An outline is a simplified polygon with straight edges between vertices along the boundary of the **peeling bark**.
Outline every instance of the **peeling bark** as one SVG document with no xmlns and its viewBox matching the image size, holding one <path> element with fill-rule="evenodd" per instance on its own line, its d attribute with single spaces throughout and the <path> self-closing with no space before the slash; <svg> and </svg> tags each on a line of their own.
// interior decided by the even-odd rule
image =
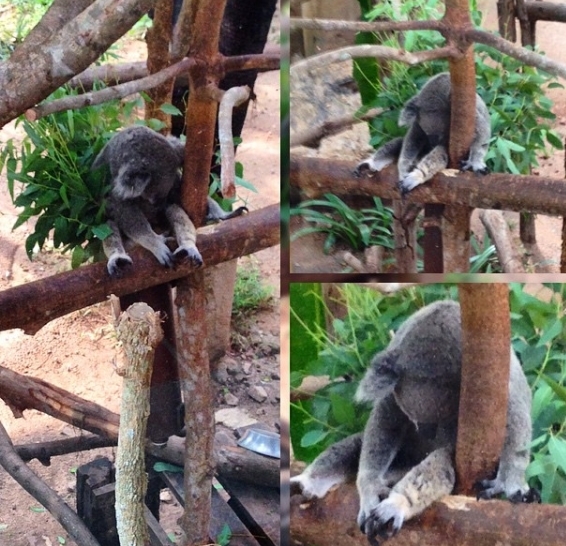
<svg viewBox="0 0 566 546">
<path fill-rule="evenodd" d="M 147 476 L 145 468 L 145 453 L 144 449 L 147 423 L 150 410 L 150 386 L 155 350 L 163 338 L 159 314 L 146 304 L 139 302 L 133 304 L 120 316 L 116 329 L 118 339 L 123 345 L 126 361 L 115 370 L 123 379 L 119 436 L 116 460 L 116 522 L 120 543 L 135 546 L 151 546 L 144 514 L 144 501 L 147 489 Z"/>
<path fill-rule="evenodd" d="M 27 109 L 32 107 L 74 76 L 84 70 L 102 54 L 111 45 L 126 32 L 154 5 L 156 0 L 98 0 L 64 25 L 61 29 L 37 47 L 21 58 L 9 59 L 0 65 L 0 128 Z"/>
</svg>

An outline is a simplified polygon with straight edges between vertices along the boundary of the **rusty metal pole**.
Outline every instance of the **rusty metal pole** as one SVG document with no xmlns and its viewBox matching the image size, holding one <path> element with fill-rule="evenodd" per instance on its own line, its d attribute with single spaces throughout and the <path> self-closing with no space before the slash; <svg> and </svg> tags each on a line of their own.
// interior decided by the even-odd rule
<svg viewBox="0 0 566 546">
<path fill-rule="evenodd" d="M 460 162 L 467 157 L 473 139 L 475 124 L 476 81 L 473 47 L 472 43 L 464 39 L 455 39 L 453 34 L 448 43 L 456 48 L 461 52 L 461 57 L 449 59 L 451 87 L 451 115 L 449 149 L 449 168 L 459 168 Z M 465 272 L 469 270 L 470 248 L 470 226 L 471 206 L 448 206 L 445 208 L 442 235 L 444 272 Z M 472 27 L 468 0 L 446 0 L 446 10 L 443 22 L 451 29 L 467 29 Z"/>
<path fill-rule="evenodd" d="M 481 479 L 487 479 L 496 468 L 504 442 L 507 414 L 509 373 L 510 367 L 510 320 L 507 284 L 460 284 L 459 290 L 462 318 L 462 373 L 456 453 L 456 472 L 457 478 L 456 493 L 473 494 L 474 484 Z"/>
</svg>

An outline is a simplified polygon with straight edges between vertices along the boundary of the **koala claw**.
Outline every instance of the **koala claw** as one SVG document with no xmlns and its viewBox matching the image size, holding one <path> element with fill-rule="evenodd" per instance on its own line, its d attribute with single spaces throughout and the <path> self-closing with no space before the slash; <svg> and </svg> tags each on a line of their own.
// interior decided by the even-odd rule
<svg viewBox="0 0 566 546">
<path fill-rule="evenodd" d="M 369 177 L 373 175 L 376 171 L 376 170 L 371 167 L 369 162 L 367 160 L 359 163 L 354 170 L 353 173 L 356 178 L 359 178 L 364 174 Z"/>
<path fill-rule="evenodd" d="M 489 174 L 489 170 L 483 162 L 479 163 L 474 163 L 469 160 L 462 160 L 460 163 L 460 172 L 472 171 L 476 174 L 484 175 Z"/>
<path fill-rule="evenodd" d="M 403 179 L 398 182 L 398 186 L 402 196 L 404 196 L 415 188 L 419 185 L 423 183 L 423 174 L 419 171 L 412 171 L 406 175 Z"/>
<path fill-rule="evenodd" d="M 108 260 L 107 267 L 108 273 L 113 277 L 121 277 L 127 268 L 133 264 L 132 260 L 128 254 L 122 253 L 112 255 Z"/>
<path fill-rule="evenodd" d="M 477 492 L 476 496 L 477 500 L 488 500 L 501 497 L 505 492 L 504 484 L 499 480 L 495 479 L 493 480 L 483 480 L 475 484 L 475 488 Z M 508 500 L 513 503 L 541 503 L 540 493 L 535 488 L 530 488 L 525 491 L 519 488 L 513 494 L 506 494 Z"/>
<path fill-rule="evenodd" d="M 407 500 L 403 495 L 392 493 L 389 497 L 380 503 L 371 511 L 369 516 L 363 523 L 362 531 L 369 537 L 374 537 L 377 535 L 383 538 L 389 538 L 397 533 L 401 528 L 406 518 L 407 510 Z"/>
<path fill-rule="evenodd" d="M 176 261 L 181 261 L 187 259 L 196 267 L 201 267 L 203 264 L 203 260 L 201 255 L 195 246 L 181 246 L 174 251 L 174 257 Z"/>
</svg>

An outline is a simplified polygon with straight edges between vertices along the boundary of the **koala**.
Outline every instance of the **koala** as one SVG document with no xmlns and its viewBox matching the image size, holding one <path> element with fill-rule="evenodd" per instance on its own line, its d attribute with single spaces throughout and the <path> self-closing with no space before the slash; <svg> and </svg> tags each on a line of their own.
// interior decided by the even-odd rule
<svg viewBox="0 0 566 546">
<path fill-rule="evenodd" d="M 120 275 L 127 266 L 132 264 L 132 260 L 125 250 L 122 235 L 152 252 L 161 264 L 170 267 L 179 259 L 188 259 L 197 266 L 202 266 L 202 258 L 196 246 L 196 229 L 190 218 L 179 204 L 181 179 L 180 173 L 184 160 L 184 144 L 176 137 L 166 137 L 144 126 L 132 126 L 115 134 L 93 161 L 92 170 L 108 165 L 111 179 L 111 188 L 107 200 L 108 223 L 113 233 L 103 241 L 103 247 L 108 260 L 107 269 L 111 276 Z M 241 207 L 231 212 L 224 212 L 214 200 L 209 197 L 206 221 L 216 221 L 229 219 L 248 211 L 246 207 Z M 152 227 L 162 216 L 173 230 L 178 246 L 173 253 L 167 245 L 167 237 L 154 231 Z"/>
<path fill-rule="evenodd" d="M 439 301 L 424 307 L 409 318 L 399 329 L 388 347 L 374 357 L 356 392 L 356 401 L 372 403 L 372 410 L 363 433 L 353 435 L 331 446 L 317 457 L 300 475 L 291 478 L 291 488 L 309 498 L 322 497 L 335 485 L 356 479 L 360 502 L 357 522 L 372 544 L 376 544 L 376 535 L 385 538 L 397 532 L 405 521 L 419 514 L 435 501 L 452 492 L 455 480 L 453 460 L 456 442 L 462 352 L 460 310 L 459 304 L 451 301 Z M 495 479 L 481 482 L 478 498 L 491 498 L 505 493 L 509 500 L 529 502 L 537 499 L 536 493 L 529 489 L 524 476 L 529 460 L 529 446 L 531 439 L 531 392 L 517 357 L 511 349 L 508 410 L 505 441 Z"/>
<path fill-rule="evenodd" d="M 367 170 L 374 172 L 379 171 L 397 160 L 400 192 L 403 196 L 448 166 L 448 148 L 451 110 L 450 99 L 450 73 L 441 73 L 431 78 L 424 86 L 419 93 L 406 103 L 399 116 L 399 126 L 407 126 L 408 130 L 405 136 L 394 139 L 378 149 L 371 157 L 359 163 L 354 172 L 357 177 Z M 462 162 L 461 170 L 471 170 L 476 173 L 484 174 L 488 172 L 484 159 L 487 152 L 491 133 L 490 117 L 486 106 L 480 96 L 476 94 L 476 111 L 474 136 L 471 146 L 468 159 Z"/>
</svg>

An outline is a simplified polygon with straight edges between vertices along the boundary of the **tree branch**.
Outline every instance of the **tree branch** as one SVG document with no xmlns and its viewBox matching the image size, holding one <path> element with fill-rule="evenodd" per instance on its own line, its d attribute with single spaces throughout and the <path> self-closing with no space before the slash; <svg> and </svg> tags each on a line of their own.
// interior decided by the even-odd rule
<svg viewBox="0 0 566 546">
<path fill-rule="evenodd" d="M 221 174 L 221 193 L 224 198 L 231 198 L 235 197 L 235 154 L 233 137 L 232 132 L 232 115 L 233 109 L 247 100 L 250 94 L 250 88 L 246 86 L 240 87 L 232 87 L 224 93 L 220 103 L 218 118 L 218 136 L 220 147 L 222 165 Z"/>
<path fill-rule="evenodd" d="M 461 54 L 456 48 L 448 46 L 432 50 L 416 52 L 409 52 L 385 46 L 375 45 L 361 45 L 357 46 L 351 46 L 313 56 L 297 62 L 291 66 L 291 72 L 295 69 L 310 69 L 319 68 L 334 62 L 345 61 L 357 58 L 372 57 L 401 62 L 412 65 L 437 59 L 446 58 L 457 57 Z"/>
<path fill-rule="evenodd" d="M 43 505 L 68 533 L 76 543 L 85 546 L 100 546 L 98 542 L 92 535 L 86 526 L 74 511 L 40 478 L 28 467 L 15 451 L 11 441 L 3 425 L 0 422 L 0 464 L 20 485 L 24 489 Z"/>
<path fill-rule="evenodd" d="M 41 47 L 36 47 L 21 59 L 11 58 L 0 64 L 0 127 L 38 103 L 63 84 L 92 64 L 102 53 L 128 30 L 154 5 L 156 0 L 97 0 L 43 43 Z"/>
<path fill-rule="evenodd" d="M 324 121 L 321 125 L 310 128 L 298 134 L 292 133 L 290 139 L 290 147 L 303 146 L 314 148 L 318 148 L 322 139 L 339 133 L 358 123 L 363 122 L 370 121 L 374 118 L 382 113 L 384 109 L 378 108 L 374 108 L 361 115 L 357 116 L 352 114 Z"/>
<path fill-rule="evenodd" d="M 334 31 L 342 30 L 362 32 L 404 31 L 413 30 L 435 30 L 441 32 L 445 30 L 443 22 L 439 20 L 413 21 L 386 21 L 364 22 L 345 21 L 321 19 L 290 18 L 290 29 L 306 29 L 311 30 Z"/>
<path fill-rule="evenodd" d="M 103 103 L 110 100 L 123 98 L 141 91 L 154 88 L 160 85 L 179 74 L 185 72 L 189 67 L 194 65 L 194 60 L 186 58 L 181 61 L 155 74 L 136 80 L 98 91 L 67 97 L 42 104 L 34 108 L 27 110 L 25 114 L 27 119 L 31 121 L 35 121 L 52 113 L 70 109 L 74 109 Z"/>
</svg>

